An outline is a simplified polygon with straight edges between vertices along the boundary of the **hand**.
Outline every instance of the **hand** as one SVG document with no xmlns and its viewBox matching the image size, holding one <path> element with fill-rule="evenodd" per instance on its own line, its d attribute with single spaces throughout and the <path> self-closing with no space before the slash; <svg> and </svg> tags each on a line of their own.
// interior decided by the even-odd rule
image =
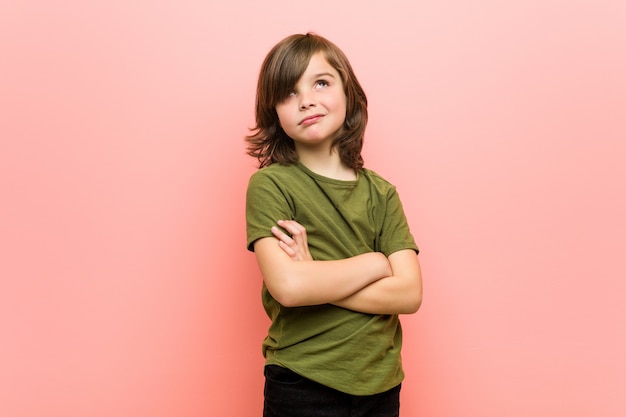
<svg viewBox="0 0 626 417">
<path fill-rule="evenodd" d="M 291 234 L 291 237 L 274 226 L 271 230 L 273 234 L 279 241 L 279 245 L 283 251 L 289 255 L 293 261 L 312 261 L 313 259 L 309 251 L 307 237 L 305 228 L 297 222 L 293 220 L 279 220 L 277 224 Z"/>
</svg>

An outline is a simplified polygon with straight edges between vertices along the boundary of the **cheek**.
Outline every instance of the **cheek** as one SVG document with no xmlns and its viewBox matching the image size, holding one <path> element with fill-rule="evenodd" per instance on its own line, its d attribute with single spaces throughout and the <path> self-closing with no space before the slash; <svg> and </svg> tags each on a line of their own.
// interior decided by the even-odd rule
<svg viewBox="0 0 626 417">
<path fill-rule="evenodd" d="M 342 111 L 344 115 L 344 117 L 347 112 L 347 97 L 343 96 L 337 100 L 337 106 L 338 110 Z"/>
<path fill-rule="evenodd" d="M 282 126 L 289 121 L 288 113 L 285 108 L 281 106 L 277 106 L 276 109 L 276 113 L 278 117 L 279 124 Z"/>
<path fill-rule="evenodd" d="M 278 122 L 279 125 L 283 130 L 287 127 L 288 128 L 287 120 L 283 117 L 280 117 L 279 115 Z"/>
<path fill-rule="evenodd" d="M 345 99 L 341 105 L 341 112 L 343 116 L 344 122 L 347 117 L 347 104 Z"/>
</svg>

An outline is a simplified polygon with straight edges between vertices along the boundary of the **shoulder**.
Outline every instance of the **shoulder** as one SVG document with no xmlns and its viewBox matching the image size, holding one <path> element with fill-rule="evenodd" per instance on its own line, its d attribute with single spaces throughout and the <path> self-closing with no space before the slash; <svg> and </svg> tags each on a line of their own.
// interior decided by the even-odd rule
<svg viewBox="0 0 626 417">
<path fill-rule="evenodd" d="M 256 178 L 261 178 L 288 175 L 289 172 L 293 170 L 294 165 L 285 165 L 277 163 L 273 164 L 259 169 L 251 175 L 251 179 Z"/>
<path fill-rule="evenodd" d="M 248 193 L 261 192 L 268 192 L 286 195 L 297 194 L 299 190 L 303 189 L 304 185 L 309 179 L 296 164 L 284 165 L 276 163 L 260 169 L 252 174 L 249 180 L 248 187 Z"/>
<path fill-rule="evenodd" d="M 261 168 L 252 174 L 249 180 L 250 184 L 270 182 L 283 182 L 288 179 L 293 177 L 296 170 L 298 169 L 293 165 L 284 165 L 276 163 L 269 166 Z"/>
<path fill-rule="evenodd" d="M 362 168 L 361 173 L 362 177 L 371 184 L 371 186 L 376 188 L 381 194 L 395 193 L 396 188 L 395 185 L 376 172 L 370 169 Z"/>
</svg>

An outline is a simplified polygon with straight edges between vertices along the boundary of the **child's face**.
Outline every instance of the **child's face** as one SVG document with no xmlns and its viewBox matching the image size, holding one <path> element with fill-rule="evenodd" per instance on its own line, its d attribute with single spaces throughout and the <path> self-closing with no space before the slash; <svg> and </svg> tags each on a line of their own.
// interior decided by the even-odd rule
<svg viewBox="0 0 626 417">
<path fill-rule="evenodd" d="M 284 100 L 277 105 L 276 109 L 281 126 L 287 135 L 294 140 L 297 152 L 301 146 L 330 146 L 335 133 L 342 127 L 346 116 L 346 98 L 342 81 L 338 72 L 327 61 L 322 53 L 318 53 L 312 56 L 306 70 L 296 84 L 292 93 Z"/>
</svg>

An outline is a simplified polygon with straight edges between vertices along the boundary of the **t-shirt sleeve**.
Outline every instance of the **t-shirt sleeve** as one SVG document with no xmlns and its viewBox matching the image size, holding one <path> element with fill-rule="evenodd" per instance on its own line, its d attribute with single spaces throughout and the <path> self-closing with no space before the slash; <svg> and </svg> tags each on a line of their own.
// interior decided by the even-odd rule
<svg viewBox="0 0 626 417">
<path fill-rule="evenodd" d="M 271 227 L 276 225 L 277 220 L 286 220 L 294 218 L 289 200 L 288 193 L 282 189 L 278 181 L 261 170 L 253 174 L 249 181 L 246 196 L 246 219 L 247 241 L 247 249 L 254 252 L 254 242 L 260 238 L 272 236 Z"/>
<path fill-rule="evenodd" d="M 381 252 L 388 256 L 397 251 L 407 249 L 412 249 L 419 253 L 419 249 L 410 230 L 406 216 L 399 196 L 395 188 L 391 188 L 387 197 L 387 205 L 381 233 L 381 244 L 380 246 Z"/>
</svg>

